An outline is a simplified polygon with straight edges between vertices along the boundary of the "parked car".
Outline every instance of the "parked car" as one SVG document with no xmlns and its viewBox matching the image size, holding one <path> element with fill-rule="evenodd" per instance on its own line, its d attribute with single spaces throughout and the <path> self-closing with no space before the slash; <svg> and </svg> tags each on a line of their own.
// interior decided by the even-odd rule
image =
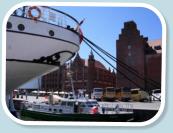
<svg viewBox="0 0 173 133">
<path fill-rule="evenodd" d="M 101 101 L 101 100 L 103 96 L 103 88 L 93 88 L 93 91 L 91 95 L 91 98 L 94 99 Z"/>
<path fill-rule="evenodd" d="M 116 94 L 116 100 L 121 101 L 122 101 L 126 102 L 131 100 L 131 91 L 129 87 L 120 87 L 122 88 L 118 88 L 115 90 L 116 92 L 115 96 Z"/>
<path fill-rule="evenodd" d="M 136 89 L 131 89 L 131 100 L 136 101 L 146 102 L 149 101 L 149 94 L 145 91 L 144 91 L 139 88 L 134 88 Z"/>
<path fill-rule="evenodd" d="M 159 101 L 161 98 L 161 90 L 159 89 L 156 89 L 152 90 L 151 100 L 154 101 Z"/>
<path fill-rule="evenodd" d="M 115 101 L 116 99 L 116 94 L 115 87 L 107 87 L 103 89 L 103 100 L 106 101 Z"/>
</svg>

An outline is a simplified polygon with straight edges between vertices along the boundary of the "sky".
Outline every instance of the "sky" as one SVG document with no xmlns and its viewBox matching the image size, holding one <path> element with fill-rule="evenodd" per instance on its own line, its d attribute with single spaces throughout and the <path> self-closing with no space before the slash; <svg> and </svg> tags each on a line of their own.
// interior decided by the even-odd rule
<svg viewBox="0 0 173 133">
<path fill-rule="evenodd" d="M 75 18 L 79 21 L 85 19 L 84 23 L 81 25 L 82 31 L 84 35 L 85 36 L 105 50 L 112 54 L 114 56 L 116 56 L 116 41 L 124 25 L 124 22 L 131 21 L 133 20 L 137 25 L 138 30 L 140 30 L 140 34 L 144 36 L 144 37 L 148 37 L 149 40 L 152 40 L 161 39 L 162 32 L 160 19 L 158 17 L 154 12 L 146 8 L 132 7 L 54 7 L 69 14 Z M 91 51 L 86 44 L 82 43 L 80 48 L 79 53 L 81 57 L 87 59 L 90 52 Z M 108 68 L 110 66 L 100 58 L 94 54 L 95 58 L 96 59 L 100 61 Z"/>
<path fill-rule="evenodd" d="M 69 14 L 75 18 L 79 21 L 85 19 L 84 23 L 81 26 L 82 31 L 85 37 L 86 37 L 114 56 L 116 56 L 116 40 L 117 40 L 122 28 L 124 27 L 124 22 L 131 21 L 133 20 L 137 25 L 138 30 L 140 30 L 140 34 L 144 36 L 144 37 L 148 37 L 149 40 L 152 40 L 161 39 L 162 33 L 162 29 L 160 20 L 156 14 L 152 11 L 146 8 L 129 7 L 53 7 Z M 87 59 L 89 54 L 91 50 L 86 44 L 82 43 L 80 47 L 79 53 L 81 57 Z M 95 59 L 101 61 L 107 68 L 111 67 L 109 65 L 94 53 L 94 55 Z M 108 59 L 114 66 L 116 62 L 113 62 Z M 27 84 L 28 87 L 31 84 Z"/>
</svg>

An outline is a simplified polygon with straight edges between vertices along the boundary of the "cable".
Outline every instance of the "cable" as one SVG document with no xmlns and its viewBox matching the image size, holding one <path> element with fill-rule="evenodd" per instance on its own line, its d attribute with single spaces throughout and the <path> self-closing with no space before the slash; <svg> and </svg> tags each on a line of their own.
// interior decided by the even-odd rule
<svg viewBox="0 0 173 133">
<path fill-rule="evenodd" d="M 99 56 L 113 68 L 115 69 L 128 80 L 138 87 L 142 89 L 143 91 L 144 89 L 144 88 L 129 78 L 123 73 L 119 70 L 116 68 L 109 62 L 100 54 L 88 43 L 85 39 L 83 41 L 97 54 Z M 151 95 L 160 101 L 160 98 L 158 98 L 155 96 L 151 94 Z"/>
<path fill-rule="evenodd" d="M 159 88 L 158 84 L 160 84 L 155 81 L 150 79 L 147 79 L 145 76 L 144 78 L 140 75 L 137 73 L 137 71 L 121 61 L 110 54 L 95 44 L 85 37 L 83 38 L 90 43 L 95 47 L 98 49 L 99 49 L 99 51 L 103 52 L 106 56 L 110 58 L 114 61 L 118 63 L 119 65 L 127 70 L 139 78 L 145 81 L 147 80 L 148 83 L 150 83 L 150 85 L 155 86 L 153 87 Z"/>
<path fill-rule="evenodd" d="M 143 87 L 139 85 L 135 82 L 127 77 L 126 75 L 116 68 L 109 62 L 100 54 L 87 42 L 84 40 L 83 40 L 94 52 L 98 55 L 106 62 L 113 68 L 115 69 L 126 78 L 137 86 L 141 88 L 143 88 Z"/>
</svg>

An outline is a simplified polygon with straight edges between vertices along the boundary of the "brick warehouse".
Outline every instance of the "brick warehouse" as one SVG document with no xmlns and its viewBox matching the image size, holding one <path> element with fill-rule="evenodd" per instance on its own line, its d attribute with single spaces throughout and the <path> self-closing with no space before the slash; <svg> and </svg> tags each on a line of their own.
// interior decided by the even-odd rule
<svg viewBox="0 0 173 133">
<path fill-rule="evenodd" d="M 116 42 L 117 59 L 121 61 L 129 66 L 135 70 L 133 71 L 146 79 L 144 80 L 140 79 L 135 76 L 125 69 L 119 64 L 117 64 L 117 69 L 124 73 L 128 76 L 129 79 L 134 81 L 142 87 L 146 89 L 147 90 L 149 90 L 157 88 L 161 88 L 160 84 L 158 84 L 158 87 L 154 86 L 150 84 L 149 83 L 147 79 L 151 79 L 159 83 L 161 83 L 161 42 L 160 40 L 153 42 L 149 42 L 147 38 L 140 35 L 140 31 L 138 30 L 135 22 L 131 21 L 130 22 L 126 22 L 124 23 L 124 27 L 121 31 L 121 35 L 120 33 L 119 38 Z M 122 87 L 127 86 L 133 88 L 138 87 L 124 77 L 120 72 L 117 72 L 117 87 Z"/>
<path fill-rule="evenodd" d="M 109 86 L 116 86 L 116 75 L 114 71 L 110 72 L 112 71 L 109 69 L 107 70 L 104 65 L 100 62 L 94 59 L 94 56 L 92 52 L 91 52 L 88 59 L 87 60 L 83 59 L 77 54 L 76 58 L 71 62 L 70 63 L 70 68 L 73 74 L 72 75 L 73 82 L 75 90 L 76 92 L 78 89 L 82 89 L 86 90 L 86 93 L 91 94 L 93 88 L 95 87 L 99 87 L 103 88 Z M 66 66 L 62 66 L 59 71 L 56 71 L 48 74 L 42 77 L 42 88 L 47 91 L 52 91 L 50 90 L 58 91 L 56 90 L 62 91 L 60 90 L 68 91 L 72 91 L 70 81 L 67 76 L 67 70 L 68 70 Z"/>
</svg>

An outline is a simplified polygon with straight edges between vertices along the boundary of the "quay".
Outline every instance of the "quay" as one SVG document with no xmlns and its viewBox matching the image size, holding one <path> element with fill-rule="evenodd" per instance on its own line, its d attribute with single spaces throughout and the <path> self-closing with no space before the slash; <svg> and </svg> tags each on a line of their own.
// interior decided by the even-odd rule
<svg viewBox="0 0 173 133">
<path fill-rule="evenodd" d="M 160 106 L 160 102 L 159 101 L 149 102 L 123 102 L 117 101 L 119 102 L 98 102 L 98 103 L 101 108 L 101 114 L 105 114 L 108 115 L 113 114 L 117 114 L 121 115 L 126 113 L 133 114 L 133 119 L 132 119 L 129 121 L 140 122 L 146 121 L 152 118 L 156 115 L 158 111 Z M 27 96 L 27 101 L 25 96 L 24 95 L 22 99 L 20 95 L 19 98 L 14 98 L 14 104 L 16 109 L 19 110 L 23 105 L 22 106 L 23 101 L 36 102 L 42 102 L 46 100 L 46 98 L 44 97 L 39 97 L 38 99 L 34 96 Z M 103 111 L 104 109 L 104 113 Z"/>
<path fill-rule="evenodd" d="M 99 102 L 99 104 L 103 109 L 104 107 L 106 112 L 107 111 L 109 113 L 114 113 L 114 112 L 118 113 L 119 111 L 132 112 L 133 110 L 133 121 L 136 122 L 141 122 L 146 121 L 153 118 L 157 113 L 160 107 L 160 102 L 158 101 L 154 101 L 156 102 Z M 115 110 L 112 110 L 113 109 Z"/>
</svg>

